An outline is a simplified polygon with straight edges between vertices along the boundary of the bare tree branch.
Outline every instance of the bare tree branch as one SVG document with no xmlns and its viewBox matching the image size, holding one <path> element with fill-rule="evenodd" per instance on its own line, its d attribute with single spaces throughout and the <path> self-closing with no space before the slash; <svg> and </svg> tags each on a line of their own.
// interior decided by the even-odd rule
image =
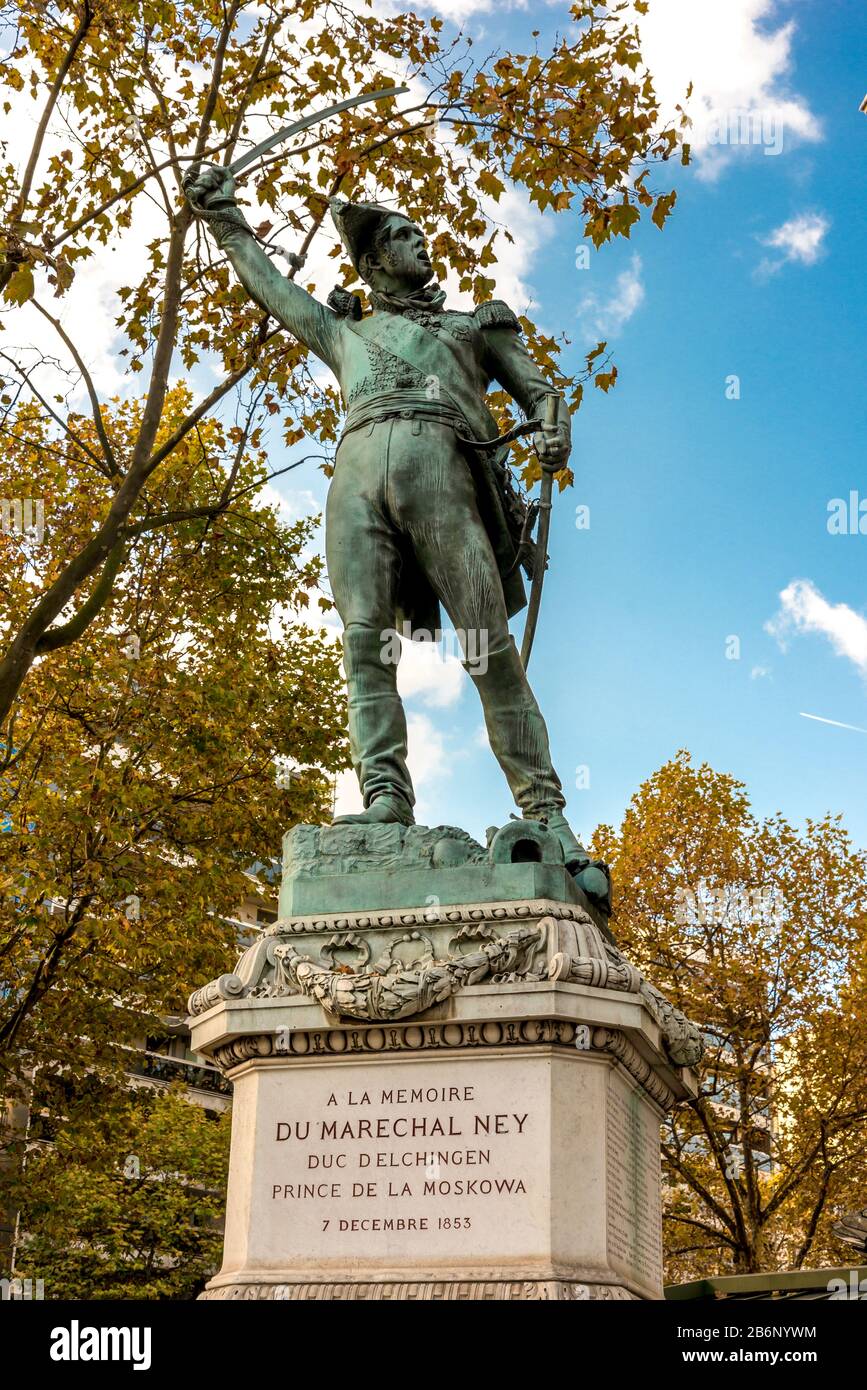
<svg viewBox="0 0 867 1390">
<path fill-rule="evenodd" d="M 32 299 L 33 305 L 53 326 L 75 362 L 84 381 L 90 399 L 94 424 L 105 454 L 108 476 L 118 476 L 121 471 L 106 432 L 98 398 L 92 378 L 73 342 L 58 319 L 51 315 L 37 300 Z"/>
<path fill-rule="evenodd" d="M 83 453 L 87 455 L 102 473 L 107 475 L 106 466 L 103 462 L 62 417 L 58 414 L 34 385 L 26 368 L 7 353 L 0 351 L 0 356 L 10 364 L 21 376 L 26 382 L 29 389 L 46 411 Z"/>
</svg>

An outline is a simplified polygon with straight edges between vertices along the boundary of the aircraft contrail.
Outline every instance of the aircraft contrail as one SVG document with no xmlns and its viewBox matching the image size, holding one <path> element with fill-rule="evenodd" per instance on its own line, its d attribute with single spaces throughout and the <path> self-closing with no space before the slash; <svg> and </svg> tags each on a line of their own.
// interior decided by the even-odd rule
<svg viewBox="0 0 867 1390">
<path fill-rule="evenodd" d="M 800 712 L 800 717 L 802 717 L 852 731 L 859 732 L 863 734 L 867 734 L 867 729 L 857 726 L 803 712 Z"/>
</svg>

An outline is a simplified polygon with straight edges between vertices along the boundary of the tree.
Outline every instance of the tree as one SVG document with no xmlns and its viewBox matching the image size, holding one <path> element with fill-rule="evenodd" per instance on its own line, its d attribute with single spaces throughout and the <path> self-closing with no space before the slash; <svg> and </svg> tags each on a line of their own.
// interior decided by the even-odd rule
<svg viewBox="0 0 867 1390">
<path fill-rule="evenodd" d="M 319 821 L 327 817 L 333 773 L 347 764 L 343 686 L 337 643 L 303 616 L 320 573 L 320 562 L 309 554 L 311 523 L 282 524 L 274 507 L 256 499 L 268 470 L 259 434 L 209 419 L 172 451 L 163 470 L 159 512 L 140 507 L 110 592 L 78 639 L 36 665 L 0 756 L 5 833 L 0 833 L 0 1091 L 31 1069 L 81 1080 L 94 1070 L 123 1074 L 129 1045 L 164 1013 L 183 1013 L 188 990 L 224 969 L 237 944 L 230 918 L 249 888 L 249 872 L 257 865 L 272 874 L 282 828 L 298 820 Z M 93 423 L 78 420 L 76 445 L 33 405 L 21 405 L 5 447 L 6 462 L 46 498 L 57 521 L 50 549 L 23 535 L 0 536 L 4 594 L 11 624 L 29 610 L 33 598 L 79 549 L 95 503 L 113 490 L 109 478 L 95 486 L 89 450 L 96 440 Z M 145 405 L 132 400 L 105 412 L 106 425 L 121 450 L 137 437 Z M 162 428 L 168 436 L 190 409 L 191 392 L 179 384 L 166 397 Z M 197 512 L 219 480 L 229 480 L 227 501 L 215 522 Z"/>
<path fill-rule="evenodd" d="M 663 1130 L 663 1165 L 668 1184 L 664 1217 L 669 1279 L 793 1267 L 835 1258 L 830 1228 L 841 1209 L 862 1205 L 867 1169 L 863 1133 L 867 1115 L 867 1029 L 865 951 L 867 944 L 867 853 L 855 850 L 838 816 L 809 822 L 798 832 L 780 813 L 760 822 L 751 812 L 743 784 L 680 753 L 640 787 L 616 832 L 603 825 L 594 836 L 594 851 L 611 862 L 618 903 L 616 929 L 623 949 L 685 1013 L 704 1029 L 708 1050 L 701 1067 L 699 1099 L 671 1116 Z"/>
<path fill-rule="evenodd" d="M 135 515 L 163 511 L 163 475 L 171 456 L 244 385 L 256 401 L 257 416 L 277 415 L 287 444 L 313 433 L 326 444 L 335 440 L 340 407 L 334 390 L 314 383 L 302 350 L 250 302 L 194 223 L 180 192 L 183 170 L 203 156 L 229 163 L 242 147 L 301 112 L 389 84 L 396 68 L 412 89 L 402 101 L 360 107 L 306 133 L 290 155 L 283 148 L 257 162 L 246 196 L 261 208 L 260 237 L 271 246 L 276 228 L 289 232 L 301 257 L 322 239 L 329 193 L 395 198 L 430 232 L 436 273 L 454 270 L 478 302 L 492 294 L 497 243 L 511 234 L 485 215 L 511 181 L 542 210 L 580 210 L 584 233 L 597 247 L 614 235 L 627 235 L 644 210 L 662 227 L 676 196 L 647 187 L 652 167 L 678 151 L 680 133 L 662 119 L 623 3 L 575 0 L 567 31 L 546 50 L 474 59 L 470 40 L 443 41 L 441 21 L 321 0 L 150 0 L 138 6 L 111 0 L 31 0 L 2 6 L 9 54 L 0 64 L 6 115 L 36 116 L 33 138 L 18 167 L 10 157 L 0 169 L 0 280 L 6 319 L 34 312 L 53 334 L 60 363 L 70 370 L 90 414 L 90 522 L 13 623 L 4 623 L 5 650 L 0 658 L 0 730 L 35 662 L 79 641 L 106 599 Z M 117 309 L 128 373 L 143 373 L 146 384 L 134 431 L 118 438 L 88 366 L 88 346 L 62 315 L 63 301 L 81 268 L 101 245 L 135 246 L 148 238 L 144 272 L 120 291 Z M 0 358 L 6 409 L 36 401 L 67 437 L 65 447 L 81 448 L 82 421 L 46 383 L 45 361 L 7 347 Z M 586 378 L 608 391 L 616 375 L 597 346 L 578 378 L 566 377 L 556 364 L 560 345 L 524 321 L 532 352 L 577 409 Z M 179 357 L 187 370 L 206 363 L 218 376 L 167 423 L 169 381 Z M 224 481 L 218 477 L 200 505 L 214 508 Z M 352 273 L 344 260 L 336 269 L 346 282 Z"/>
<path fill-rule="evenodd" d="M 230 1115 L 210 1113 L 184 1099 L 183 1089 L 113 1093 L 91 1087 L 68 1111 L 51 1144 L 33 1145 L 9 1196 L 19 1209 L 20 1227 L 26 1234 L 17 1251 L 16 1267 L 19 1277 L 43 1280 L 47 1299 L 194 1299 L 220 1264 L 223 1210 L 228 1166 Z"/>
</svg>

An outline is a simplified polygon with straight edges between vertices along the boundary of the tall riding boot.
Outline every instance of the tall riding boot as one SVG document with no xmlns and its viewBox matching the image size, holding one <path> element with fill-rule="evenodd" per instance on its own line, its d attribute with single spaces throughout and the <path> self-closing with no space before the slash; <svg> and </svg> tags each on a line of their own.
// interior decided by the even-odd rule
<svg viewBox="0 0 867 1390">
<path fill-rule="evenodd" d="M 352 624 L 343 633 L 344 670 L 347 676 L 350 754 L 363 795 L 365 812 L 355 816 L 339 816 L 334 823 L 413 823 L 414 792 L 406 764 L 407 728 L 403 705 L 397 692 L 396 663 L 388 659 L 390 648 L 385 647 L 379 630 Z"/>
<path fill-rule="evenodd" d="M 577 840 L 562 812 L 565 802 L 561 784 L 552 764 L 545 721 L 530 687 L 514 641 L 510 638 L 508 646 L 486 655 L 486 671 L 479 672 L 479 664 L 464 663 L 480 693 L 490 745 L 505 775 L 516 803 L 525 817 L 544 821 L 562 844 L 567 867 L 574 872 L 588 862 L 587 853 Z"/>
</svg>

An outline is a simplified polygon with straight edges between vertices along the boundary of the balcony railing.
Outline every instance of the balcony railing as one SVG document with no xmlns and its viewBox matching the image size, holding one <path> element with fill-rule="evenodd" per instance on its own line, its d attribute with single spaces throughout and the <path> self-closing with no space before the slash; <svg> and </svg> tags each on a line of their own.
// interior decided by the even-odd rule
<svg viewBox="0 0 867 1390">
<path fill-rule="evenodd" d="M 151 1079 L 168 1083 L 177 1081 L 194 1088 L 221 1094 L 229 1097 L 232 1093 L 232 1085 L 216 1068 L 187 1060 L 149 1051 L 135 1055 L 128 1069 L 131 1074 L 144 1076 Z"/>
</svg>

